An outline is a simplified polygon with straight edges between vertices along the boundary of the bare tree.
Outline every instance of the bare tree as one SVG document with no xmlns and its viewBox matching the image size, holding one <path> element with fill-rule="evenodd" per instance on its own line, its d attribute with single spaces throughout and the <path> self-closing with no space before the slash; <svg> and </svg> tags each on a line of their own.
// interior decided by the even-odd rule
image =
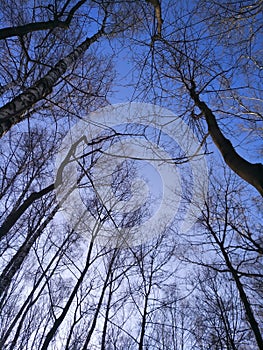
<svg viewBox="0 0 263 350">
<path fill-rule="evenodd" d="M 143 61 L 140 86 L 146 98 L 154 98 L 161 102 L 170 97 L 169 104 L 180 104 L 179 110 L 189 121 L 197 131 L 201 139 L 206 140 L 208 131 L 214 144 L 220 152 L 227 165 L 239 176 L 248 183 L 255 187 L 259 193 L 263 195 L 263 163 L 247 160 L 236 145 L 238 138 L 229 128 L 229 124 L 242 122 L 243 130 L 253 125 L 253 135 L 258 135 L 262 121 L 261 107 L 262 99 L 260 84 L 260 71 L 261 67 L 258 60 L 259 54 L 260 31 L 262 26 L 262 20 L 259 13 L 263 2 L 257 1 L 250 5 L 228 2 L 221 4 L 210 2 L 185 4 L 181 2 L 179 7 L 169 2 L 163 5 L 163 13 L 168 7 L 173 16 L 167 16 L 167 24 L 162 33 L 162 37 L 157 40 L 151 46 L 147 45 L 148 54 L 143 53 L 139 60 Z M 253 33 L 249 36 L 247 27 Z M 231 25 L 225 25 L 227 21 L 231 21 Z M 209 11 L 208 16 L 206 10 L 208 5 Z M 249 156 L 253 157 L 252 151 Z"/>
<path fill-rule="evenodd" d="M 116 350 L 151 349 L 229 349 L 262 348 L 262 255 L 263 251 L 261 209 L 263 170 L 260 157 L 262 136 L 262 105 L 260 32 L 262 28 L 262 1 L 160 1 L 146 0 L 116 1 L 68 0 L 48 2 L 40 0 L 3 0 L 0 5 L 1 28 L 0 33 L 0 132 L 1 138 L 0 159 L 0 257 L 1 294 L 0 313 L 0 347 L 4 349 L 47 349 L 51 348 Z M 54 160 L 62 140 L 74 124 L 88 113 L 108 104 L 115 87 L 115 69 L 125 76 L 125 85 L 134 90 L 131 100 L 146 101 L 173 109 L 196 133 L 210 163 L 209 192 L 196 214 L 197 223 L 190 232 L 180 234 L 177 219 L 163 232 L 155 231 L 141 244 L 132 242 L 137 228 L 151 216 L 148 203 L 133 211 L 121 212 L 116 209 L 121 202 L 124 207 L 132 195 L 132 183 L 137 173 L 136 162 L 143 159 L 123 159 L 108 176 L 112 182 L 106 189 L 112 196 L 104 198 L 96 188 L 97 177 L 102 176 L 101 183 L 105 183 L 104 171 L 96 172 L 95 168 L 107 153 L 107 149 L 123 139 L 139 137 L 159 145 L 163 136 L 170 145 L 170 138 L 166 135 L 151 136 L 144 125 L 119 126 L 115 130 L 103 125 L 100 136 L 82 138 L 71 145 L 54 177 Z M 62 216 L 63 205 L 73 191 L 78 191 L 86 210 L 76 207 L 77 223 L 72 215 L 67 223 Z M 67 188 L 67 171 L 72 163 L 77 167 L 77 180 Z M 170 160 L 184 171 L 182 163 L 187 167 L 187 159 L 181 155 Z M 103 161 L 104 169 L 110 168 L 117 158 Z M 133 68 L 128 70 L 120 53 L 124 54 Z M 191 200 L 186 184 L 184 196 Z M 77 154 L 81 145 L 85 152 Z"/>
</svg>

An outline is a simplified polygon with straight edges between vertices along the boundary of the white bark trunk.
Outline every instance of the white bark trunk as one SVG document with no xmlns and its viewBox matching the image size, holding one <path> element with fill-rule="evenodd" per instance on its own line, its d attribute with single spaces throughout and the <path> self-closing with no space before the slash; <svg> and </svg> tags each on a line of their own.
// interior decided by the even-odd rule
<svg viewBox="0 0 263 350">
<path fill-rule="evenodd" d="M 91 44 L 98 40 L 98 38 L 102 36 L 104 32 L 102 28 L 95 34 L 90 38 L 88 38 L 84 41 L 74 50 L 68 55 L 59 61 L 45 76 L 40 79 L 32 86 L 9 102 L 5 105 L 0 108 L 0 137 L 3 135 L 14 125 L 25 119 L 27 114 L 25 112 L 29 110 L 34 104 L 44 98 L 51 93 L 55 85 L 71 65 L 89 48 Z"/>
</svg>

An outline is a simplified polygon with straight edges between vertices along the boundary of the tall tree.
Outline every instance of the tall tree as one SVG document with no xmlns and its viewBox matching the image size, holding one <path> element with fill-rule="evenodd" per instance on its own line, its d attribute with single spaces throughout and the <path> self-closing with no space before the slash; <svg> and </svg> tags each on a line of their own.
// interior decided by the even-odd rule
<svg viewBox="0 0 263 350">
<path fill-rule="evenodd" d="M 1 28 L 0 33 L 0 158 L 0 296 L 0 347 L 4 349 L 50 349 L 59 347 L 67 349 L 161 349 L 165 350 L 262 348 L 262 310 L 263 304 L 262 281 L 262 159 L 262 88 L 261 84 L 262 60 L 262 1 L 157 1 L 51 0 L 3 0 L 0 5 Z M 113 99 L 122 100 L 128 90 L 130 101 L 154 103 L 173 110 L 195 133 L 203 147 L 209 170 L 209 191 L 195 206 L 196 225 L 189 231 L 181 233 L 179 229 L 187 202 L 195 199 L 189 194 L 195 182 L 186 180 L 194 174 L 185 155 L 176 153 L 184 136 L 181 132 L 178 142 L 172 143 L 172 135 L 156 132 L 156 125 L 144 125 L 145 119 L 127 126 L 120 123 L 114 129 L 100 123 L 102 134 L 79 139 L 70 144 L 55 179 L 55 157 L 66 134 L 69 140 L 72 135 L 72 126 L 89 113 L 110 104 Z M 119 154 L 108 158 L 109 149 L 139 137 L 152 150 L 165 145 L 173 157 L 160 161 L 176 167 L 182 176 L 182 196 L 177 218 L 163 229 L 149 228 L 146 221 L 159 209 L 155 191 L 159 184 L 155 173 L 152 179 L 144 169 L 143 180 L 153 194 L 145 195 L 141 183 L 133 182 L 148 159 L 141 159 L 137 154 L 120 162 Z M 77 192 L 86 210 L 78 206 L 68 223 L 63 216 L 63 205 L 68 198 L 72 199 Z M 143 205 L 129 210 L 129 200 L 143 196 Z M 69 166 L 76 165 L 76 179 L 67 178 Z M 105 199 L 96 188 L 98 180 L 104 188 Z M 65 190 L 66 180 L 76 182 Z M 88 128 L 97 123 L 86 118 Z M 170 196 L 169 205 L 179 198 Z M 146 231 L 139 231 L 142 224 Z"/>
</svg>

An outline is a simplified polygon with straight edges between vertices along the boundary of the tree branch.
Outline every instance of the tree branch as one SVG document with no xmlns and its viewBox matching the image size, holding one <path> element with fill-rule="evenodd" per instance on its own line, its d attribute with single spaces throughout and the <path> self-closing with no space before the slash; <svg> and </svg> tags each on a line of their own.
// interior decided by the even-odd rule
<svg viewBox="0 0 263 350">
<path fill-rule="evenodd" d="M 58 20 L 49 20 L 51 21 L 41 22 L 31 23 L 15 27 L 9 27 L 0 29 L 0 40 L 3 39 L 10 38 L 8 37 L 21 36 L 31 32 L 43 30 L 53 29 L 58 27 L 66 29 L 68 28 L 68 26 L 67 22 L 62 21 Z"/>
<path fill-rule="evenodd" d="M 10 229 L 31 205 L 33 202 L 39 199 L 43 196 L 50 192 L 54 189 L 54 184 L 51 184 L 51 185 L 45 188 L 40 191 L 31 193 L 31 194 L 21 205 L 17 210 L 11 212 L 3 223 L 0 228 L 0 240 L 7 234 Z"/>
<path fill-rule="evenodd" d="M 64 7 L 61 13 L 58 16 L 55 12 L 54 15 L 55 20 L 37 22 L 35 23 L 29 23 L 24 25 L 13 27 L 9 27 L 0 29 L 0 40 L 16 36 L 22 36 L 30 32 L 45 30 L 48 30 L 60 27 L 64 29 L 68 29 L 71 22 L 75 13 L 87 0 L 81 0 L 74 6 L 72 8 L 69 12 L 67 17 L 66 20 L 62 21 L 57 18 L 62 17 L 66 9 L 67 3 Z"/>
<path fill-rule="evenodd" d="M 215 144 L 221 153 L 227 165 L 239 176 L 248 183 L 255 187 L 263 197 L 263 164 L 259 163 L 251 163 L 246 160 L 238 154 L 230 141 L 222 133 L 218 124 L 215 116 L 212 111 L 207 105 L 206 103 L 200 100 L 199 95 L 195 90 L 195 84 L 193 84 L 193 87 L 189 89 L 190 95 L 193 100 L 195 104 L 201 111 L 205 117 L 208 126 L 208 130 Z"/>
</svg>

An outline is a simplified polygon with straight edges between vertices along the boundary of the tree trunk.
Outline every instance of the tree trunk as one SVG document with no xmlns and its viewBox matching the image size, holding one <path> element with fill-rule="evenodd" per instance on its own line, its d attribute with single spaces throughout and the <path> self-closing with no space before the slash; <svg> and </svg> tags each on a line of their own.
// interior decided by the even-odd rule
<svg viewBox="0 0 263 350">
<path fill-rule="evenodd" d="M 215 144 L 220 151 L 227 165 L 239 176 L 248 183 L 255 187 L 263 197 L 263 165 L 260 163 L 256 163 L 254 164 L 249 162 L 240 156 L 236 151 L 232 144 L 222 133 L 218 124 L 215 116 L 212 111 L 205 102 L 201 101 L 198 94 L 193 87 L 190 91 L 189 89 L 191 97 L 199 108 L 205 117 L 208 126 L 208 130 Z"/>
<path fill-rule="evenodd" d="M 93 242 L 90 243 L 90 244 L 85 267 L 80 276 L 68 300 L 62 311 L 61 315 L 56 319 L 52 327 L 46 336 L 45 340 L 41 348 L 41 350 L 47 350 L 51 341 L 55 335 L 58 329 L 66 316 L 73 301 L 79 289 L 80 285 L 81 285 L 86 274 L 91 264 L 91 255 L 93 247 Z"/>
<path fill-rule="evenodd" d="M 5 268 L 2 273 L 0 277 L 0 296 L 2 296 L 8 289 L 14 276 L 20 269 L 23 263 L 28 255 L 31 248 L 38 238 L 57 212 L 59 208 L 58 204 L 47 217 L 46 219 L 35 232 L 33 231 L 29 233 L 27 239 L 19 249 Z"/>
<path fill-rule="evenodd" d="M 7 234 L 11 227 L 13 227 L 17 221 L 23 214 L 31 205 L 35 201 L 50 192 L 54 189 L 54 184 L 51 184 L 51 185 L 45 188 L 40 191 L 31 193 L 29 197 L 24 201 L 22 205 L 21 204 L 17 210 L 15 210 L 11 211 L 11 212 L 3 223 L 0 228 L 0 240 Z"/>
<path fill-rule="evenodd" d="M 211 233 L 219 247 L 222 254 L 227 267 L 229 270 L 235 282 L 237 289 L 239 293 L 240 299 L 242 302 L 246 313 L 247 319 L 250 325 L 255 337 L 258 346 L 260 350 L 263 350 L 263 341 L 261 333 L 250 302 L 247 296 L 239 277 L 238 272 L 234 267 L 225 249 L 224 244 L 224 243 L 220 241 L 216 233 L 208 222 L 207 221 L 207 225 Z"/>
<path fill-rule="evenodd" d="M 96 309 L 91 326 L 89 330 L 84 344 L 82 348 L 82 350 L 88 350 L 88 346 L 92 335 L 95 329 L 99 314 L 107 287 L 108 287 L 110 277 L 111 277 L 113 272 L 112 270 L 113 266 L 118 250 L 119 249 L 115 249 L 113 256 L 110 262 L 109 263 L 108 271 L 102 289 L 101 293 Z"/>
<path fill-rule="evenodd" d="M 0 137 L 10 130 L 12 126 L 24 120 L 27 116 L 26 111 L 36 103 L 44 98 L 51 93 L 55 85 L 71 65 L 89 48 L 91 44 L 98 40 L 104 33 L 104 26 L 97 32 L 97 33 L 83 41 L 80 45 L 64 58 L 59 61 L 45 76 L 40 79 L 32 86 L 5 105 L 0 108 Z"/>
</svg>

